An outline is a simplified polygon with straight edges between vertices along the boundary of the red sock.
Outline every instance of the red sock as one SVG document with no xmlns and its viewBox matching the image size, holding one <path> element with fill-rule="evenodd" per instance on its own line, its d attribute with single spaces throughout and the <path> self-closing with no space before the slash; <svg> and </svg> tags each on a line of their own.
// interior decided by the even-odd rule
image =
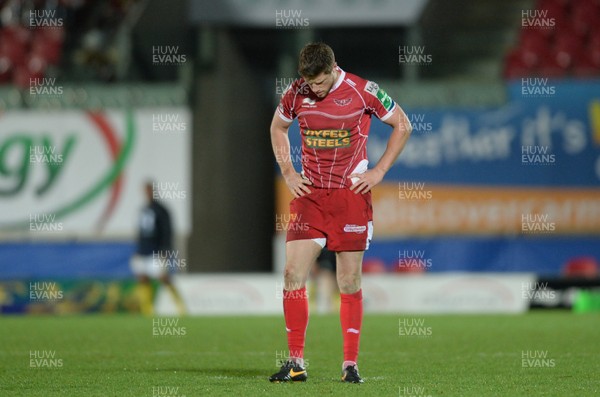
<svg viewBox="0 0 600 397">
<path fill-rule="evenodd" d="M 340 318 L 343 334 L 344 356 L 344 361 L 357 362 L 359 348 L 360 334 L 362 323 L 363 311 L 362 290 L 360 290 L 353 294 L 341 294 Z"/>
<path fill-rule="evenodd" d="M 308 301 L 305 287 L 300 289 L 289 291 L 283 290 L 283 299 L 284 315 L 288 340 L 289 356 L 290 357 L 303 359 L 306 331 L 308 323 Z"/>
</svg>

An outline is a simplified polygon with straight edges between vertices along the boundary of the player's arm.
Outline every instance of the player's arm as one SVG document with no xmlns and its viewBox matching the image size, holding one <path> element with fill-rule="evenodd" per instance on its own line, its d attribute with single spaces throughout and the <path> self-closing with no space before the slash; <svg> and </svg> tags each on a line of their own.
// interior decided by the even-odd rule
<svg viewBox="0 0 600 397">
<path fill-rule="evenodd" d="M 306 185 L 312 185 L 310 181 L 304 178 L 295 170 L 291 160 L 290 149 L 290 144 L 288 136 L 288 129 L 291 124 L 281 118 L 277 110 L 276 110 L 270 127 L 271 141 L 276 160 L 287 185 L 292 194 L 297 198 L 312 193 Z"/>
<path fill-rule="evenodd" d="M 380 159 L 375 167 L 361 174 L 354 174 L 349 177 L 359 178 L 350 188 L 356 193 L 366 193 L 374 186 L 381 182 L 384 176 L 394 163 L 402 151 L 412 131 L 412 127 L 408 118 L 400 106 L 396 105 L 392 115 L 383 122 L 394 128 L 388 140 L 385 152 Z"/>
</svg>

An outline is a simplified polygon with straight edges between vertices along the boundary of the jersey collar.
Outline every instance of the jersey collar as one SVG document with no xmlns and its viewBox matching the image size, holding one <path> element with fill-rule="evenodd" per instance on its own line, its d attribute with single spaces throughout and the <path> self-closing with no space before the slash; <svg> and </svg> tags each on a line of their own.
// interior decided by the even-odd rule
<svg viewBox="0 0 600 397">
<path fill-rule="evenodd" d="M 339 73 L 339 74 L 338 78 L 333 86 L 330 90 L 329 93 L 330 93 L 337 89 L 341 84 L 345 78 L 346 74 L 345 70 L 344 72 L 339 66 L 335 68 Z"/>
</svg>

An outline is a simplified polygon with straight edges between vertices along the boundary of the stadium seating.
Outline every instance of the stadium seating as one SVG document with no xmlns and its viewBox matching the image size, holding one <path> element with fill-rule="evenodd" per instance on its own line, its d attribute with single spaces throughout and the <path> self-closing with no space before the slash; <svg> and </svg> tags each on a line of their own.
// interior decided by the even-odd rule
<svg viewBox="0 0 600 397">
<path fill-rule="evenodd" d="M 527 57 L 526 53 L 520 49 L 517 48 L 510 51 L 507 55 L 505 63 L 504 76 L 508 79 L 513 79 L 528 75 L 528 74 L 532 67 L 534 62 L 532 57 Z M 526 60 L 530 60 L 531 64 Z"/>
<path fill-rule="evenodd" d="M 0 83 L 10 83 L 23 88 L 29 86 L 29 78 L 42 78 L 46 75 L 47 64 L 57 65 L 60 61 L 64 34 L 64 28 L 44 28 L 28 29 L 20 24 L 0 28 Z"/>
<path fill-rule="evenodd" d="M 64 38 L 64 29 L 50 29 L 46 30 L 39 30 L 35 32 L 31 48 L 32 53 L 36 54 L 46 60 L 50 65 L 58 65 L 60 61 L 62 53 L 62 45 Z"/>
<path fill-rule="evenodd" d="M 540 27 L 522 24 L 518 40 L 514 47 L 506 52 L 502 77 L 512 79 L 535 76 L 557 78 L 567 77 L 582 78 L 600 77 L 600 0 L 538 0 L 534 12 L 538 12 L 537 18 L 543 19 L 552 26 Z"/>
<path fill-rule="evenodd" d="M 133 0 L 98 2 L 86 0 L 71 2 L 48 0 L 41 0 L 29 2 L 10 0 L 0 0 L 0 65 L 0 84 L 11 84 L 25 89 L 28 78 L 47 77 L 61 77 L 59 73 L 65 73 L 73 57 L 67 57 L 65 53 L 73 54 L 78 47 L 82 45 L 77 39 L 66 42 L 65 37 L 83 37 L 91 31 L 99 31 L 106 36 L 110 36 L 122 22 Z M 29 25 L 32 20 L 29 16 L 32 11 L 49 13 L 54 24 L 35 26 Z M 84 62 L 77 67 L 85 71 L 94 70 L 94 65 Z M 67 23 L 66 14 L 73 19 L 77 18 L 77 23 Z M 99 52 L 108 51 L 104 46 Z"/>
</svg>

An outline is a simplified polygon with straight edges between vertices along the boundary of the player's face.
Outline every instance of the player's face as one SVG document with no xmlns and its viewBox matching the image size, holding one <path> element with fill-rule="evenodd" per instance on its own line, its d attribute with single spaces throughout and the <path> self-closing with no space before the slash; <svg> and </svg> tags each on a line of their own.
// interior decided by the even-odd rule
<svg viewBox="0 0 600 397">
<path fill-rule="evenodd" d="M 332 87 L 335 82 L 336 75 L 333 70 L 331 73 L 327 73 L 323 72 L 315 77 L 313 78 L 305 78 L 305 80 L 308 84 L 311 90 L 320 98 L 324 98 L 328 94 Z"/>
</svg>

